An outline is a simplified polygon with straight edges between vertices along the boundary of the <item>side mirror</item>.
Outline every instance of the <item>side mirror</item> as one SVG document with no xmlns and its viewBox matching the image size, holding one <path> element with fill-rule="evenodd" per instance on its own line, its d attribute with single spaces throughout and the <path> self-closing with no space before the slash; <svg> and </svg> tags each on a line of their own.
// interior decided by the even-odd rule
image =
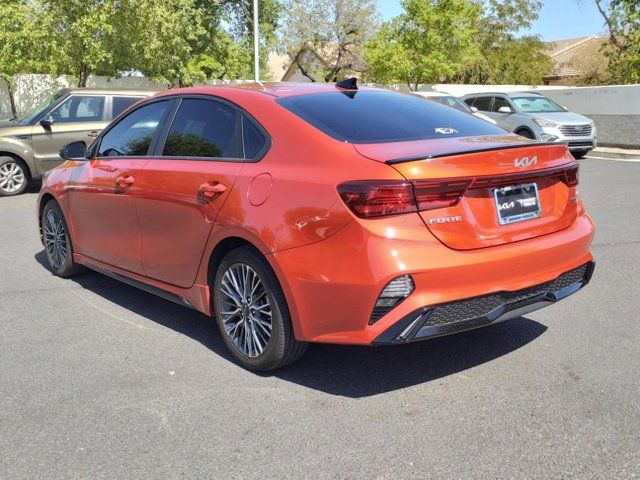
<svg viewBox="0 0 640 480">
<path fill-rule="evenodd" d="M 61 149 L 59 153 L 61 158 L 65 160 L 86 160 L 86 144 L 82 141 L 77 141 L 68 144 Z"/>
<path fill-rule="evenodd" d="M 473 113 L 477 113 L 479 111 L 477 107 L 473 106 L 471 106 L 470 109 Z"/>
<path fill-rule="evenodd" d="M 506 114 L 510 114 L 513 113 L 512 109 L 508 106 L 504 106 L 499 108 L 498 113 Z"/>
<path fill-rule="evenodd" d="M 50 130 L 51 127 L 54 123 L 53 117 L 50 115 L 48 115 L 39 121 L 40 125 L 46 129 L 46 130 Z"/>
</svg>

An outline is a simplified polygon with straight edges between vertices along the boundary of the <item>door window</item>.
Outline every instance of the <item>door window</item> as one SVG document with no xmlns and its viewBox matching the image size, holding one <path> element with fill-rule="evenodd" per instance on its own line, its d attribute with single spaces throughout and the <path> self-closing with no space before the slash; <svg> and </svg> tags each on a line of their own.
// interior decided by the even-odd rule
<svg viewBox="0 0 640 480">
<path fill-rule="evenodd" d="M 220 102 L 202 99 L 187 98 L 183 100 L 175 117 L 166 139 L 162 154 L 163 156 L 182 157 L 230 158 L 238 158 L 237 113 L 234 108 Z"/>
<path fill-rule="evenodd" d="M 506 107 L 511 108 L 509 102 L 508 104 L 507 100 L 501 97 L 494 97 L 494 101 L 492 109 L 493 112 L 499 112 L 499 108 Z"/>
<path fill-rule="evenodd" d="M 491 99 L 491 97 L 477 97 L 474 102 L 473 105 L 475 107 L 479 110 L 482 111 L 490 111 Z"/>
<path fill-rule="evenodd" d="M 98 122 L 103 120 L 103 116 L 105 100 L 105 96 L 88 96 L 72 95 L 67 99 L 51 113 L 54 123 L 94 122 Z"/>
<path fill-rule="evenodd" d="M 135 97 L 113 96 L 112 99 L 112 119 L 118 116 L 129 107 L 141 99 L 143 97 Z"/>
<path fill-rule="evenodd" d="M 159 101 L 141 107 L 128 114 L 104 135 L 101 141 L 98 153 L 99 157 L 138 156 L 147 155 L 153 137 L 162 119 L 170 105 L 170 101 Z"/>
</svg>

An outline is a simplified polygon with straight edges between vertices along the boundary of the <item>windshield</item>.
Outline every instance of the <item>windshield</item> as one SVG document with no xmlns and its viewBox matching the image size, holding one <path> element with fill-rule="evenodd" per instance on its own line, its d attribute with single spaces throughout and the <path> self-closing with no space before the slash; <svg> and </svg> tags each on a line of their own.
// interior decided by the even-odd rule
<svg viewBox="0 0 640 480">
<path fill-rule="evenodd" d="M 456 97 L 450 96 L 439 96 L 437 97 L 428 97 L 433 100 L 445 105 L 449 106 L 468 113 L 471 111 L 470 109 L 466 104 Z"/>
<path fill-rule="evenodd" d="M 534 96 L 536 97 L 520 97 L 512 98 L 513 102 L 520 111 L 524 113 L 533 113 L 556 112 L 563 112 L 566 110 L 556 103 L 545 97 Z"/>
<path fill-rule="evenodd" d="M 277 103 L 328 135 L 340 141 L 358 144 L 367 143 L 399 142 L 430 139 L 486 135 L 503 135 L 504 130 L 475 117 L 427 99 L 417 96 L 385 91 L 367 91 L 347 94 L 337 91 L 335 92 L 297 95 L 278 99 Z"/>
<path fill-rule="evenodd" d="M 29 125 L 37 118 L 54 102 L 64 95 L 64 92 L 57 92 L 57 93 L 48 97 L 40 103 L 30 111 L 25 114 L 19 121 L 19 125 Z"/>
</svg>

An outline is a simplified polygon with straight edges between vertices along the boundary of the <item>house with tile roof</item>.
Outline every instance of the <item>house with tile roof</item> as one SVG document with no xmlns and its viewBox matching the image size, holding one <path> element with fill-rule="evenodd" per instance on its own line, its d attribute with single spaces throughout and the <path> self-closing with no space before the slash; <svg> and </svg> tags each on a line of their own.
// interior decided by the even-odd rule
<svg viewBox="0 0 640 480">
<path fill-rule="evenodd" d="M 603 48 L 609 38 L 602 36 L 592 35 L 592 36 L 568 39 L 548 43 L 550 49 L 548 53 L 553 62 L 553 72 L 543 79 L 545 85 L 574 85 L 586 76 L 593 76 L 604 73 L 607 69 L 608 61 L 603 52 Z"/>
</svg>

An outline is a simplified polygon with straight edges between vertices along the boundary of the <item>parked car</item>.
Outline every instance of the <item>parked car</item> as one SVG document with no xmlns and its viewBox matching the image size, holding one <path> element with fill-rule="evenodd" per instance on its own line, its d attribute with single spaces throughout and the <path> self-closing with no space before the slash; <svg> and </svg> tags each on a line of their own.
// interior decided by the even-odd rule
<svg viewBox="0 0 640 480">
<path fill-rule="evenodd" d="M 590 245 L 595 229 L 577 193 L 578 166 L 565 145 L 536 143 L 452 108 L 408 94 L 361 88 L 351 84 L 276 84 L 190 88 L 166 92 L 139 103 L 105 129 L 87 151 L 82 141 L 65 146 L 61 154 L 68 161 L 45 174 L 39 200 L 41 234 L 49 268 L 60 277 L 73 276 L 84 266 L 215 317 L 224 342 L 239 364 L 249 369 L 270 370 L 297 360 L 310 342 L 370 345 L 401 344 L 493 324 L 547 306 L 577 291 L 589 281 L 593 268 Z"/>
<path fill-rule="evenodd" d="M 457 97 L 446 93 L 432 91 L 430 92 L 415 92 L 416 94 L 433 100 L 445 105 L 455 108 L 459 110 L 473 115 L 481 119 L 497 125 L 497 122 L 491 118 L 479 112 L 477 108 L 469 106 Z"/>
<path fill-rule="evenodd" d="M 570 112 L 552 100 L 538 93 L 516 92 L 509 93 L 486 93 L 466 95 L 462 97 L 466 104 L 475 108 L 496 120 L 498 125 L 519 135 L 529 138 L 541 140 L 545 142 L 563 142 L 567 143 L 571 152 L 575 158 L 580 159 L 597 146 L 597 133 L 595 124 L 592 120 L 582 115 Z"/>
<path fill-rule="evenodd" d="M 133 90 L 63 89 L 44 101 L 21 119 L 15 119 L 0 126 L 0 196 L 10 196 L 22 193 L 30 182 L 40 179 L 41 174 L 63 162 L 58 153 L 61 147 L 73 141 L 83 140 L 87 145 L 92 142 L 109 122 L 134 103 L 154 93 L 146 90 Z"/>
</svg>

